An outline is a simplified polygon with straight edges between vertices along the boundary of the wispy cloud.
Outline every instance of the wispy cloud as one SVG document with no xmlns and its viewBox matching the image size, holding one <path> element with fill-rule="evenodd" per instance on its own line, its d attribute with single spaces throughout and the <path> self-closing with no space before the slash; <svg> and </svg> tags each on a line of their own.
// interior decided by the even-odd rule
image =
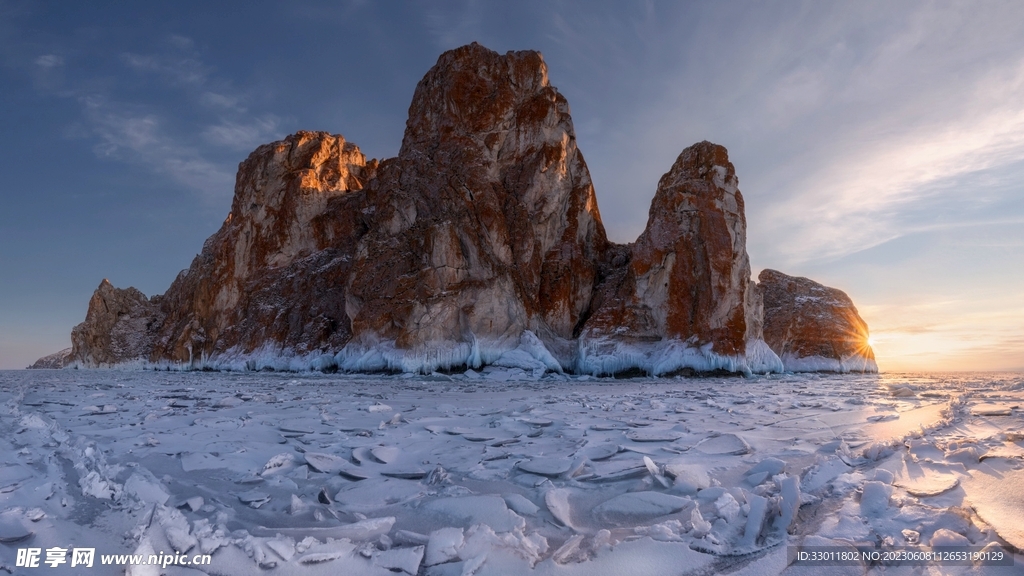
<svg viewBox="0 0 1024 576">
<path fill-rule="evenodd" d="M 227 167 L 206 159 L 197 147 L 183 143 L 166 129 L 166 122 L 161 116 L 96 96 L 82 97 L 85 121 L 91 136 L 98 140 L 93 148 L 99 157 L 144 165 L 158 173 L 169 177 L 183 185 L 212 197 L 222 197 L 232 190 L 233 174 Z"/>
<path fill-rule="evenodd" d="M 424 5 L 423 20 L 437 47 L 442 50 L 447 50 L 472 41 L 485 41 L 480 36 L 482 32 L 482 4 L 476 0 L 458 0 L 453 2 L 431 3 Z"/>
<path fill-rule="evenodd" d="M 42 68 L 55 68 L 64 64 L 64 60 L 61 56 L 53 54 L 39 55 L 34 61 L 36 65 Z"/>
<path fill-rule="evenodd" d="M 172 98 L 151 97 L 152 90 L 142 95 L 113 86 L 101 92 L 75 87 L 63 93 L 81 103 L 82 119 L 74 134 L 94 140 L 93 150 L 101 158 L 143 166 L 213 200 L 231 196 L 236 160 L 222 161 L 226 150 L 234 157 L 238 151 L 247 151 L 278 136 L 279 118 L 272 114 L 253 114 L 246 104 L 246 95 L 232 88 L 231 82 L 217 76 L 213 67 L 204 64 L 191 39 L 176 34 L 167 39 L 165 52 L 152 54 L 122 53 L 119 58 L 121 65 L 134 73 L 143 86 L 157 87 L 174 93 Z"/>
<path fill-rule="evenodd" d="M 241 99 L 237 96 L 228 95 L 215 92 L 203 92 L 198 100 L 205 106 L 229 110 L 241 113 L 245 113 L 247 111 L 245 107 L 241 105 Z"/>
<path fill-rule="evenodd" d="M 173 34 L 168 37 L 169 42 L 181 50 L 193 50 L 195 45 L 194 40 L 188 37 L 175 34 Z"/>
<path fill-rule="evenodd" d="M 773 185 L 773 199 L 755 228 L 771 239 L 772 253 L 787 264 L 837 259 L 913 232 L 922 213 L 941 220 L 943 208 L 957 207 L 959 211 L 945 214 L 957 220 L 965 208 L 991 199 L 994 188 L 982 181 L 988 174 L 1024 161 L 1024 49 L 993 51 L 992 46 L 974 41 L 961 45 L 960 40 L 1009 26 L 994 13 L 928 9 L 908 12 L 905 26 L 890 29 L 871 50 L 861 50 L 856 58 L 847 57 L 842 43 L 856 38 L 857 28 L 839 28 L 840 47 L 817 46 L 826 56 L 807 61 L 775 82 L 766 77 L 764 105 L 770 116 L 785 117 L 776 124 L 783 147 L 787 136 L 807 146 L 797 154 L 783 160 L 764 182 Z M 974 178 L 970 196 L 958 183 Z"/>
<path fill-rule="evenodd" d="M 1024 73 L 999 85 L 988 81 L 978 88 L 979 95 L 958 117 L 946 122 L 894 134 L 878 134 L 869 144 L 852 154 L 838 158 L 796 182 L 797 192 L 771 209 L 768 216 L 792 230 L 795 223 L 798 232 L 788 234 L 786 250 L 794 261 L 839 257 L 883 243 L 908 232 L 904 218 L 906 211 L 945 194 L 962 194 L 961 190 L 948 190 L 934 185 L 965 175 L 1001 167 L 1024 160 Z M 988 95 L 1012 91 L 1013 96 L 1005 99 L 993 98 Z"/>
<path fill-rule="evenodd" d="M 202 133 L 203 138 L 208 142 L 214 145 L 235 150 L 251 150 L 261 144 L 265 143 L 277 133 L 279 122 L 278 117 L 271 115 L 264 116 L 250 119 L 246 122 L 237 122 L 224 120 L 217 124 L 207 127 Z"/>
<path fill-rule="evenodd" d="M 209 75 L 209 69 L 200 62 L 191 58 L 180 58 L 157 55 L 143 55 L 131 53 L 125 53 L 121 55 L 122 62 L 128 67 L 138 72 L 159 74 L 171 83 L 179 85 L 201 85 L 206 81 Z"/>
</svg>

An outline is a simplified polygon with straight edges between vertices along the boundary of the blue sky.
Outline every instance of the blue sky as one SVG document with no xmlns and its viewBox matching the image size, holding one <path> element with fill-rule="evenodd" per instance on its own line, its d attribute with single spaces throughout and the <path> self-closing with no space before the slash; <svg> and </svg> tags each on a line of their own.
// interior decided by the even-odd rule
<svg viewBox="0 0 1024 576">
<path fill-rule="evenodd" d="M 871 328 L 882 370 L 1024 369 L 1024 41 L 1024 4 L 1017 2 L 394 2 L 104 3 L 0 1 L 0 284 L 0 368 L 23 368 L 37 357 L 70 345 L 69 330 L 83 319 L 90 295 L 104 276 L 120 287 L 135 286 L 149 295 L 162 292 L 227 216 L 236 166 L 253 148 L 299 129 L 339 132 L 373 158 L 396 155 L 414 86 L 443 51 L 475 40 L 497 51 L 536 49 L 545 54 L 550 78 L 570 102 L 581 151 L 589 164 L 607 229 L 614 241 L 632 241 L 644 227 L 656 183 L 684 147 L 705 138 L 728 147 L 747 203 L 748 245 L 752 265 L 810 277 L 849 292 Z"/>
</svg>

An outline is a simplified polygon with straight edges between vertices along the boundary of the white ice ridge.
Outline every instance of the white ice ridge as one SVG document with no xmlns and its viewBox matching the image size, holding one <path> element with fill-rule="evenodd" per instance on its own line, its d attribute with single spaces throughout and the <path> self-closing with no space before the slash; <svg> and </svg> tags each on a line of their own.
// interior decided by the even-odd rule
<svg viewBox="0 0 1024 576">
<path fill-rule="evenodd" d="M 562 373 L 564 369 L 543 343 L 532 331 L 526 330 L 518 338 L 494 339 L 479 339 L 471 335 L 471 342 L 438 342 L 411 350 L 398 348 L 392 341 L 380 340 L 370 343 L 349 343 L 334 358 L 335 366 L 343 372 L 372 372 L 391 371 L 428 374 L 440 369 L 445 370 L 464 366 L 474 369 L 487 365 L 509 368 L 518 368 L 538 376 L 548 371 Z M 323 369 L 321 365 L 315 369 Z"/>
<path fill-rule="evenodd" d="M 762 340 L 753 340 L 747 343 L 747 352 L 743 355 L 722 355 L 714 352 L 712 343 L 696 346 L 684 341 L 668 340 L 653 342 L 624 342 L 606 338 L 589 339 L 584 336 L 579 339 L 576 366 L 577 373 L 599 376 L 612 375 L 636 369 L 653 376 L 661 376 L 688 368 L 700 372 L 712 372 L 718 370 L 744 374 L 782 372 L 783 363 Z"/>
<path fill-rule="evenodd" d="M 595 376 L 608 376 L 636 369 L 652 376 L 666 375 L 687 368 L 702 372 L 721 370 L 748 375 L 783 372 L 783 363 L 762 339 L 748 341 L 745 355 L 721 355 L 714 353 L 712 343 L 697 347 L 676 339 L 652 343 L 625 343 L 609 339 L 580 339 L 574 351 L 564 341 L 558 344 L 570 352 L 558 359 L 535 333 L 526 329 L 517 338 L 479 339 L 471 335 L 468 342 L 443 341 L 409 350 L 397 347 L 393 341 L 367 338 L 358 343 L 352 342 L 335 354 L 317 352 L 302 353 L 270 344 L 248 353 L 235 348 L 210 357 L 204 355 L 186 363 L 163 361 L 155 362 L 139 359 L 101 367 L 122 370 L 155 370 L 178 371 L 200 370 L 255 371 L 335 371 L 363 373 L 390 372 L 429 374 L 435 371 L 464 367 L 476 369 L 486 366 L 521 370 L 535 378 L 549 372 L 562 374 L 566 371 Z M 68 368 L 89 368 L 74 362 Z"/>
<path fill-rule="evenodd" d="M 781 358 L 786 372 L 820 372 L 853 373 L 857 372 L 866 373 L 878 373 L 878 368 L 876 361 L 857 354 L 852 355 L 840 360 L 818 356 L 798 357 L 786 352 Z"/>
<path fill-rule="evenodd" d="M 784 364 L 777 354 L 770 348 L 764 340 L 759 338 L 746 341 L 746 360 L 751 372 L 758 374 L 781 373 L 785 371 Z"/>
</svg>

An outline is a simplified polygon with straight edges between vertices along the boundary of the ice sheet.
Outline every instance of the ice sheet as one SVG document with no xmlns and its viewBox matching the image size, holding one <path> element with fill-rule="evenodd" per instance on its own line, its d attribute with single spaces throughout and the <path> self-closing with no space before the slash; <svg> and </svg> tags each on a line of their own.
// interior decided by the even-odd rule
<svg viewBox="0 0 1024 576">
<path fill-rule="evenodd" d="M 587 574 L 778 574 L 786 570 L 785 545 L 806 542 L 953 543 L 1019 546 L 1022 537 L 1015 521 L 1024 515 L 1024 430 L 1019 420 L 1024 381 L 1020 375 L 850 375 L 788 374 L 746 378 L 585 378 L 560 374 L 534 341 L 520 339 L 501 352 L 486 342 L 467 352 L 494 360 L 512 350 L 508 367 L 485 367 L 477 372 L 386 377 L 318 374 L 89 371 L 0 372 L 0 539 L 17 540 L 0 545 L 0 572 L 14 566 L 16 547 L 93 546 L 101 553 L 194 551 L 214 554 L 209 574 Z M 649 362 L 710 357 L 679 349 L 676 358 L 648 356 Z M 90 574 L 123 574 L 124 566 L 95 567 Z M 74 574 L 66 565 L 46 573 Z"/>
</svg>

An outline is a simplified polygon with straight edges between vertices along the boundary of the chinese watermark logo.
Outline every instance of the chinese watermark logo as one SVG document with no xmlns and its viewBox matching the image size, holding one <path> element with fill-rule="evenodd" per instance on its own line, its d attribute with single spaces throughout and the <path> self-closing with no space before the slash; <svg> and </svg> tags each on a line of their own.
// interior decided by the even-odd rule
<svg viewBox="0 0 1024 576">
<path fill-rule="evenodd" d="M 70 567 L 93 567 L 95 555 L 95 548 L 74 548 L 70 550 L 66 548 L 54 547 L 44 550 L 40 548 L 22 548 L 17 550 L 16 567 L 38 568 L 45 551 L 45 558 L 42 562 L 53 568 L 68 563 L 68 553 L 71 552 Z"/>
<path fill-rule="evenodd" d="M 42 568 L 41 564 L 54 568 L 67 564 L 71 567 L 93 567 L 96 557 L 95 548 L 72 548 L 52 547 L 47 549 L 37 548 L 21 548 L 17 549 L 16 567 L 25 568 Z M 210 554 L 198 554 L 191 556 L 178 553 L 168 554 L 162 553 L 148 555 L 132 554 L 100 555 L 100 565 L 157 565 L 165 568 L 171 565 L 187 566 L 192 565 L 209 565 L 213 559 Z M 70 561 L 68 557 L 70 551 Z"/>
</svg>

